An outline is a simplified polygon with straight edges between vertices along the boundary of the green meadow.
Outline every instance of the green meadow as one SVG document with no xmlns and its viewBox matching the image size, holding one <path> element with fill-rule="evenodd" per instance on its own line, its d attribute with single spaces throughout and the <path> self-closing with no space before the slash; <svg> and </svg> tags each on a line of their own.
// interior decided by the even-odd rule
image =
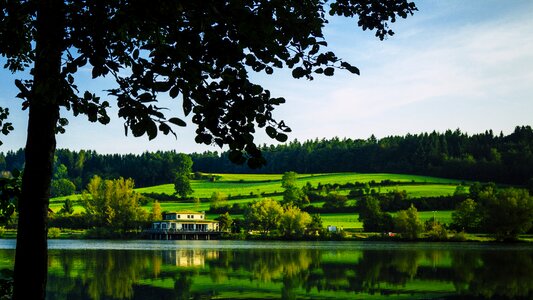
<svg viewBox="0 0 533 300">
<path fill-rule="evenodd" d="M 211 174 L 216 176 L 216 181 L 204 180 L 190 180 L 194 191 L 190 198 L 200 198 L 200 203 L 194 203 L 190 200 L 161 201 L 160 204 L 163 211 L 174 211 L 186 209 L 200 211 L 208 211 L 210 206 L 209 199 L 214 192 L 218 192 L 230 198 L 228 205 L 248 203 L 266 197 L 272 198 L 276 200 L 282 200 L 281 194 L 283 190 L 281 183 L 282 174 Z M 373 187 L 377 192 L 384 193 L 396 190 L 405 190 L 410 198 L 445 196 L 453 194 L 457 185 L 462 183 L 458 180 L 413 175 L 380 173 L 376 174 L 346 173 L 333 173 L 331 174 L 299 174 L 297 183 L 301 188 L 308 183 L 315 187 L 319 185 L 333 184 L 360 183 L 390 181 L 400 183 L 386 186 Z M 362 228 L 362 224 L 358 219 L 358 215 L 354 213 L 327 213 L 321 214 L 324 225 L 331 225 L 344 228 Z M 74 201 L 74 209 L 77 214 L 84 211 L 80 203 L 81 195 L 71 195 L 62 197 L 52 198 L 50 202 L 50 208 L 56 212 L 60 210 L 64 202 L 68 198 Z M 174 184 L 165 184 L 156 186 L 137 188 L 136 191 L 142 194 L 161 194 L 170 195 L 174 194 Z M 451 221 L 451 211 L 444 211 L 428 212 L 420 211 L 420 217 L 423 221 L 432 218 L 434 214 L 439 222 L 447 223 Z M 147 211 L 151 210 L 152 203 L 148 202 L 143 206 Z M 341 188 L 338 193 L 347 195 L 350 190 Z M 319 202 L 312 205 L 319 206 L 323 204 Z M 349 200 L 348 204 L 352 205 L 354 200 Z M 240 199 L 230 199 L 236 196 Z M 211 219 L 217 215 L 210 215 Z"/>
<path fill-rule="evenodd" d="M 412 185 L 403 185 L 386 187 L 387 191 L 397 189 L 411 191 L 419 196 L 443 195 L 447 195 L 454 192 L 455 187 L 462 182 L 458 180 L 413 175 L 376 173 L 378 174 L 344 173 L 332 173 L 330 174 L 299 174 L 297 183 L 301 188 L 308 182 L 313 186 L 329 184 L 342 184 L 358 182 L 365 183 L 373 181 L 378 183 L 384 180 L 406 183 L 412 183 Z M 212 174 L 220 177 L 219 179 L 213 182 L 205 180 L 192 180 L 192 186 L 194 193 L 190 196 L 200 198 L 209 198 L 213 192 L 217 191 L 225 194 L 229 196 L 258 195 L 262 193 L 271 193 L 282 192 L 281 181 L 282 174 Z M 140 188 L 136 190 L 141 193 L 158 193 L 170 195 L 174 193 L 174 188 L 173 184 L 166 184 L 150 187 Z M 432 183 L 425 189 L 424 185 Z"/>
</svg>

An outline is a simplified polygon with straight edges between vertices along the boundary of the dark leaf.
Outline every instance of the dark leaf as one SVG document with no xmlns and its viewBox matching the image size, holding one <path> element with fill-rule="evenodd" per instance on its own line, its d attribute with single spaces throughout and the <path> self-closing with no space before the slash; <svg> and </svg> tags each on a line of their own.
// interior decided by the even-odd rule
<svg viewBox="0 0 533 300">
<path fill-rule="evenodd" d="M 287 141 L 288 137 L 286 134 L 282 133 L 278 133 L 276 137 L 276 140 L 280 142 L 282 142 L 282 143 Z"/>
<path fill-rule="evenodd" d="M 293 68 L 292 75 L 295 78 L 300 78 L 304 76 L 305 76 L 306 72 L 305 71 L 302 67 L 298 67 L 294 69 Z"/>
<path fill-rule="evenodd" d="M 179 90 L 178 86 L 175 86 L 171 88 L 169 92 L 169 96 L 173 98 L 176 98 L 179 94 Z"/>
<path fill-rule="evenodd" d="M 166 136 L 171 130 L 171 129 L 168 125 L 164 123 L 160 123 L 159 126 L 159 130 L 165 134 Z"/>
<path fill-rule="evenodd" d="M 138 100 L 141 102 L 145 103 L 150 102 L 155 102 L 156 100 L 151 93 L 146 92 L 138 96 Z"/>
<path fill-rule="evenodd" d="M 182 120 L 178 118 L 174 117 L 169 119 L 168 118 L 168 122 L 172 123 L 178 126 L 185 127 L 186 125 L 186 123 Z"/>
<path fill-rule="evenodd" d="M 146 125 L 146 132 L 150 140 L 154 139 L 157 135 L 157 127 L 154 121 L 150 119 L 144 122 Z"/>
<path fill-rule="evenodd" d="M 276 139 L 277 131 L 271 126 L 267 126 L 265 129 L 266 132 L 269 137 L 274 139 L 275 137 Z"/>
<path fill-rule="evenodd" d="M 333 76 L 334 74 L 334 68 L 332 67 L 327 67 L 324 71 L 324 75 L 329 76 Z"/>
<path fill-rule="evenodd" d="M 345 68 L 350 72 L 354 74 L 360 75 L 360 72 L 358 68 L 346 62 L 342 62 L 341 65 L 341 66 Z"/>
<path fill-rule="evenodd" d="M 154 82 L 153 85 L 154 90 L 158 92 L 165 92 L 169 90 L 171 86 L 171 83 L 166 81 L 163 81 L 159 82 Z"/>
<path fill-rule="evenodd" d="M 253 95 L 257 95 L 262 93 L 263 89 L 260 85 L 253 85 L 251 89 L 251 91 Z"/>
<path fill-rule="evenodd" d="M 192 101 L 187 97 L 183 97 L 183 108 L 185 116 L 188 116 L 190 113 L 192 109 Z"/>
<path fill-rule="evenodd" d="M 231 162 L 238 164 L 243 164 L 246 160 L 241 151 L 235 150 L 231 150 L 233 151 L 230 151 L 228 156 Z"/>
</svg>

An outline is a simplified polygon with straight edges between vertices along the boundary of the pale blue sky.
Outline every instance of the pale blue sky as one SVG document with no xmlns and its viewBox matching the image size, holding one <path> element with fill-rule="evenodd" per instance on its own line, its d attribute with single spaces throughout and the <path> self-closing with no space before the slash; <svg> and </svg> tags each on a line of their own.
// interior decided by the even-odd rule
<svg viewBox="0 0 533 300">
<path fill-rule="evenodd" d="M 275 110 L 275 116 L 285 121 L 293 130 L 288 138 L 301 140 L 332 137 L 367 138 L 373 133 L 378 137 L 458 128 L 469 133 L 476 133 L 491 129 L 497 132 L 511 133 L 516 125 L 533 125 L 533 1 L 448 0 L 444 1 L 416 1 L 419 11 L 413 16 L 391 25 L 397 35 L 381 42 L 370 32 L 363 32 L 354 26 L 353 19 L 333 19 L 325 31 L 330 47 L 339 56 L 361 68 L 361 77 L 340 71 L 333 78 L 316 76 L 314 81 L 292 79 L 289 72 L 276 70 L 272 76 L 252 75 L 253 79 L 262 84 L 276 96 L 284 96 L 288 102 Z M 162 135 L 151 141 L 145 138 L 124 137 L 123 123 L 112 110 L 112 123 L 107 126 L 90 123 L 84 118 L 71 118 L 65 134 L 58 136 L 58 148 L 92 149 L 102 153 L 138 153 L 148 150 L 175 150 L 181 152 L 201 152 L 220 148 L 194 144 L 194 127 L 177 128 L 178 139 Z M 7 137 L 0 137 L 4 142 L 0 151 L 23 148 L 25 141 L 27 114 L 20 111 L 20 101 L 13 99 L 17 92 L 13 86 L 15 77 L 4 71 L 0 71 L 0 106 L 9 106 L 11 111 L 10 121 L 15 124 L 16 130 Z M 97 92 L 109 87 L 110 79 L 100 79 L 95 81 L 85 80 L 79 82 L 80 88 Z M 162 97 L 162 101 L 169 107 L 179 108 L 181 104 Z M 256 139 L 261 143 L 271 143 L 264 133 L 259 133 Z"/>
</svg>

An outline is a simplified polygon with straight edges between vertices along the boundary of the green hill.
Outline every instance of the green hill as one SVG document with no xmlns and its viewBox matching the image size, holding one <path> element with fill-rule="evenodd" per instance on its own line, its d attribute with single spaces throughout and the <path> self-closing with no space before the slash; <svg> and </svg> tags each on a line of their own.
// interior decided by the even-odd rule
<svg viewBox="0 0 533 300">
<path fill-rule="evenodd" d="M 308 182 L 313 186 L 329 184 L 342 184 L 358 182 L 364 183 L 374 181 L 378 183 L 385 180 L 396 182 L 409 183 L 413 183 L 413 185 L 401 185 L 400 189 L 404 189 L 408 192 L 416 192 L 420 196 L 430 196 L 447 195 L 454 192 L 456 186 L 462 182 L 458 180 L 447 179 L 425 176 L 398 174 L 388 174 L 334 173 L 329 174 L 298 174 L 298 184 L 301 188 Z M 228 196 L 259 195 L 262 193 L 271 193 L 282 192 L 281 181 L 282 174 L 212 174 L 218 177 L 217 181 L 197 180 L 192 180 L 192 187 L 194 192 L 190 197 L 205 198 L 209 198 L 213 192 L 218 191 Z M 174 188 L 173 184 L 166 184 L 157 186 L 135 189 L 141 193 L 157 193 L 170 195 L 174 193 Z M 430 186 L 422 186 L 419 184 L 435 184 Z M 386 187 L 389 189 L 394 189 L 394 187 Z"/>
<path fill-rule="evenodd" d="M 281 183 L 282 174 L 211 174 L 217 180 L 191 180 L 194 192 L 190 197 L 202 199 L 200 203 L 194 203 L 190 200 L 161 201 L 161 207 L 163 211 L 172 211 L 186 209 L 201 211 L 208 211 L 210 204 L 208 200 L 214 192 L 219 192 L 230 198 L 228 205 L 248 203 L 265 196 L 278 200 L 282 199 L 281 194 L 283 190 Z M 445 196 L 453 194 L 457 185 L 461 184 L 461 181 L 457 180 L 415 175 L 378 173 L 374 174 L 348 173 L 334 173 L 330 174 L 299 174 L 297 184 L 302 187 L 308 183 L 315 187 L 319 185 L 341 185 L 358 182 L 363 183 L 388 181 L 386 186 L 374 187 L 376 191 L 383 193 L 395 190 L 406 190 L 410 198 Z M 325 225 L 334 225 L 345 228 L 361 228 L 362 224 L 357 220 L 358 216 L 354 213 L 329 213 L 322 216 Z M 135 190 L 142 194 L 157 194 L 170 195 L 174 194 L 173 184 L 166 184 L 156 186 L 139 188 Z M 80 195 L 71 195 L 71 196 L 52 198 L 50 208 L 54 211 L 59 211 L 65 199 L 69 198 L 75 202 L 75 212 L 82 212 L 84 208 L 79 204 Z M 436 213 L 438 219 L 444 222 L 449 222 L 451 215 L 451 211 L 440 211 Z M 433 216 L 433 212 L 421 212 L 421 219 L 428 219 Z M 150 210 L 153 203 L 149 202 L 144 205 L 145 209 Z M 349 189 L 340 189 L 339 194 L 348 194 Z M 312 203 L 316 206 L 321 206 L 323 203 Z M 210 215 L 211 219 L 217 215 Z"/>
</svg>

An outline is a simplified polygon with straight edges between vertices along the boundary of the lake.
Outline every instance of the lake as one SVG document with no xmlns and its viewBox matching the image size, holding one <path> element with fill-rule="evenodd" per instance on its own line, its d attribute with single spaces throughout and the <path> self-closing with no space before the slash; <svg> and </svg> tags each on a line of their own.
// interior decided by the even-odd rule
<svg viewBox="0 0 533 300">
<path fill-rule="evenodd" d="M 50 240 L 47 299 L 91 299 L 95 300 L 114 299 L 533 299 L 533 244 L 504 245 L 467 243 L 407 243 L 363 242 L 261 242 L 239 241 L 103 241 L 81 240 Z M 13 267 L 15 240 L 0 240 L 0 269 Z"/>
</svg>

